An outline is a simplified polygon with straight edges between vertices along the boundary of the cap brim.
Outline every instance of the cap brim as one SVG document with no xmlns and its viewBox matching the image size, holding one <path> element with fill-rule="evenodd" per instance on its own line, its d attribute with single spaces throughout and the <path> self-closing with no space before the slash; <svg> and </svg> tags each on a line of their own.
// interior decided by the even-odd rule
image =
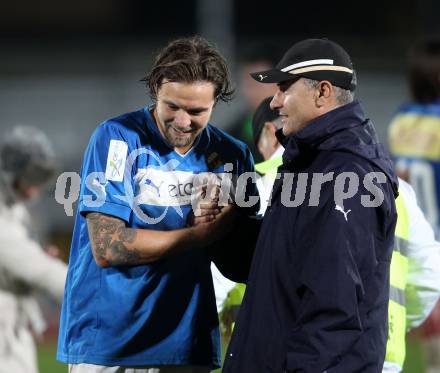
<svg viewBox="0 0 440 373">
<path fill-rule="evenodd" d="M 298 78 L 299 77 L 294 75 L 275 69 L 269 69 L 271 70 L 267 70 L 253 73 L 250 74 L 253 79 L 261 83 L 279 83 L 284 81 L 293 80 Z"/>
</svg>

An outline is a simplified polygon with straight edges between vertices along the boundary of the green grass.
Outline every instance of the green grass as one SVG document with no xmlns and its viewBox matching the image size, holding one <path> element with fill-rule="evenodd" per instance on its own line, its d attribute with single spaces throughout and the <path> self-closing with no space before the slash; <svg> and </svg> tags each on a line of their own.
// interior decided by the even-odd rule
<svg viewBox="0 0 440 373">
<path fill-rule="evenodd" d="M 417 337 L 413 336 L 407 334 L 406 342 L 406 357 L 402 373 L 424 373 L 426 370 L 423 349 L 421 341 Z"/>
<path fill-rule="evenodd" d="M 37 346 L 39 370 L 40 373 L 67 373 L 67 365 L 57 362 L 55 358 L 56 352 L 56 347 L 55 343 L 45 342 Z M 420 341 L 415 338 L 407 338 L 407 357 L 404 368 L 403 373 L 421 373 L 425 372 L 425 368 L 423 358 L 423 350 Z M 216 370 L 212 373 L 220 373 L 221 369 Z M 225 350 L 223 347 L 223 354 Z"/>
<path fill-rule="evenodd" d="M 55 343 L 50 343 L 46 342 L 37 345 L 37 351 L 39 370 L 40 373 L 67 373 L 67 365 L 57 362 L 55 358 L 56 352 L 56 347 Z"/>
</svg>

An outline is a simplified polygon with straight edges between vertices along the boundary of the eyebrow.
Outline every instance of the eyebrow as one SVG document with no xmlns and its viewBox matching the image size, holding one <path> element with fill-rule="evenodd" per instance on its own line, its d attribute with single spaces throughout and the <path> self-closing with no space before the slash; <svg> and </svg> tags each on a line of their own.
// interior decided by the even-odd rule
<svg viewBox="0 0 440 373">
<path fill-rule="evenodd" d="M 167 99 L 162 100 L 168 105 L 171 105 L 177 107 L 182 108 L 187 111 L 194 111 L 199 112 L 206 111 L 210 108 L 208 107 L 189 107 L 181 106 L 172 101 L 167 100 Z"/>
</svg>

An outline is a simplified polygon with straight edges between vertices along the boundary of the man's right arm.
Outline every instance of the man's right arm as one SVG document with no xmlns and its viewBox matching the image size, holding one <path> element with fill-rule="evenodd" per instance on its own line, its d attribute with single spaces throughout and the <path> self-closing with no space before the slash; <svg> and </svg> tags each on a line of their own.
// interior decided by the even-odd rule
<svg viewBox="0 0 440 373">
<path fill-rule="evenodd" d="M 61 301 L 63 294 L 67 268 L 65 263 L 46 254 L 37 242 L 30 238 L 27 231 L 24 226 L 12 223 L 5 217 L 0 219 L 0 225 L 2 228 L 0 235 L 0 262 L 2 267 L 15 279 L 23 282 L 34 288 L 37 288 L 50 294 L 57 300 Z"/>
<path fill-rule="evenodd" d="M 146 264 L 157 260 L 169 255 L 189 249 L 206 247 L 219 239 L 228 232 L 228 228 L 235 219 L 235 215 L 231 206 L 225 208 L 213 222 L 201 224 L 193 227 L 168 231 L 159 231 L 148 229 L 137 229 L 126 227 L 126 223 L 122 219 L 101 213 L 88 213 L 86 217 L 90 241 L 94 258 L 97 264 L 102 268 L 117 266 Z"/>
<path fill-rule="evenodd" d="M 407 209 L 409 218 L 408 255 L 409 262 L 407 284 L 405 290 L 408 328 L 413 328 L 419 326 L 428 316 L 434 307 L 440 295 L 440 243 L 435 240 L 434 233 L 431 227 L 417 203 L 415 193 L 411 186 L 402 180 L 399 180 L 399 192 Z"/>
</svg>

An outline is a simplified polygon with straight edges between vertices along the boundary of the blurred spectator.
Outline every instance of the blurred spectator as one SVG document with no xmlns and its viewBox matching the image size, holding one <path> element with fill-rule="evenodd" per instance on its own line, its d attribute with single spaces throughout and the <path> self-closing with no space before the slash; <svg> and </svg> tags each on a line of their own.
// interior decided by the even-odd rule
<svg viewBox="0 0 440 373">
<path fill-rule="evenodd" d="M 254 115 L 252 123 L 253 135 L 253 140 L 259 152 L 262 156 L 264 161 L 256 164 L 256 171 L 261 177 L 256 181 L 260 196 L 260 214 L 264 216 L 272 191 L 272 187 L 276 177 L 278 167 L 282 164 L 282 155 L 284 151 L 283 147 L 279 142 L 276 136 L 276 132 L 282 128 L 281 119 L 277 110 L 272 110 L 269 106 L 273 96 L 264 99 L 258 107 Z"/>
<path fill-rule="evenodd" d="M 383 372 L 401 372 L 406 354 L 405 339 L 405 332 L 418 326 L 427 318 L 438 300 L 440 292 L 440 243 L 435 240 L 434 233 L 418 205 L 414 191 L 408 183 L 399 178 L 399 195 L 396 201 L 398 216 L 395 235 L 395 246 L 391 264 L 389 318 L 389 332 L 386 357 Z M 404 297 L 397 296 L 400 292 Z"/>
<path fill-rule="evenodd" d="M 254 43 L 244 47 L 239 55 L 238 74 L 239 94 L 241 94 L 245 103 L 245 107 L 243 111 L 232 125 L 229 131 L 233 136 L 245 142 L 251 150 L 256 161 L 260 161 L 261 157 L 256 148 L 253 140 L 252 131 L 252 118 L 253 114 L 263 99 L 274 94 L 276 90 L 276 84 L 269 84 L 261 85 L 251 78 L 250 73 L 270 69 L 275 65 L 279 57 L 276 46 L 266 43 Z"/>
<path fill-rule="evenodd" d="M 426 217 L 433 227 L 438 240 L 440 236 L 440 221 L 439 217 L 440 199 L 440 61 L 440 36 L 424 39 L 412 47 L 409 54 L 409 61 L 408 80 L 412 101 L 402 106 L 397 112 L 391 123 L 389 131 L 390 149 L 395 158 L 397 171 L 401 177 L 409 181 L 414 188 L 420 205 Z M 440 328 L 438 315 L 440 306 L 438 303 L 430 318 L 422 325 L 421 334 L 429 339 L 426 345 L 428 359 L 427 364 L 429 371 L 440 371 L 440 360 L 432 357 L 440 355 Z"/>
<path fill-rule="evenodd" d="M 260 207 L 259 214 L 264 215 L 272 189 L 273 183 L 276 177 L 277 169 L 282 163 L 282 154 L 284 150 L 275 135 L 276 130 L 281 128 L 281 122 L 277 111 L 270 109 L 269 105 L 272 98 L 272 96 L 265 98 L 256 109 L 252 119 L 252 140 L 264 160 L 256 165 L 256 170 L 259 176 L 257 180 L 257 185 L 260 196 Z M 213 263 L 211 267 L 213 275 L 213 281 L 216 295 L 218 311 L 220 315 L 222 338 L 222 343 L 226 348 L 229 343 L 233 329 L 244 294 L 246 288 L 245 284 L 233 282 L 223 276 Z"/>
<path fill-rule="evenodd" d="M 397 172 L 401 178 L 410 182 L 416 193 L 420 205 L 426 217 L 433 227 L 438 240 L 440 233 L 440 222 L 439 218 L 440 198 L 440 151 L 440 37 L 422 40 L 410 50 L 408 78 L 412 101 L 399 108 L 391 123 L 389 130 L 390 150 L 396 161 Z"/>
<path fill-rule="evenodd" d="M 44 186 L 51 178 L 55 171 L 55 157 L 50 142 L 42 132 L 33 127 L 18 127 L 6 136 L 0 145 L 0 311 L 0 373 L 34 373 L 38 371 L 34 343 L 32 334 L 41 335 L 46 327 L 33 292 L 40 289 L 51 295 L 55 299 L 61 301 L 63 293 L 66 274 L 66 267 L 64 263 L 43 251 L 39 244 L 29 236 L 31 222 L 24 202 L 38 197 Z"/>
</svg>

